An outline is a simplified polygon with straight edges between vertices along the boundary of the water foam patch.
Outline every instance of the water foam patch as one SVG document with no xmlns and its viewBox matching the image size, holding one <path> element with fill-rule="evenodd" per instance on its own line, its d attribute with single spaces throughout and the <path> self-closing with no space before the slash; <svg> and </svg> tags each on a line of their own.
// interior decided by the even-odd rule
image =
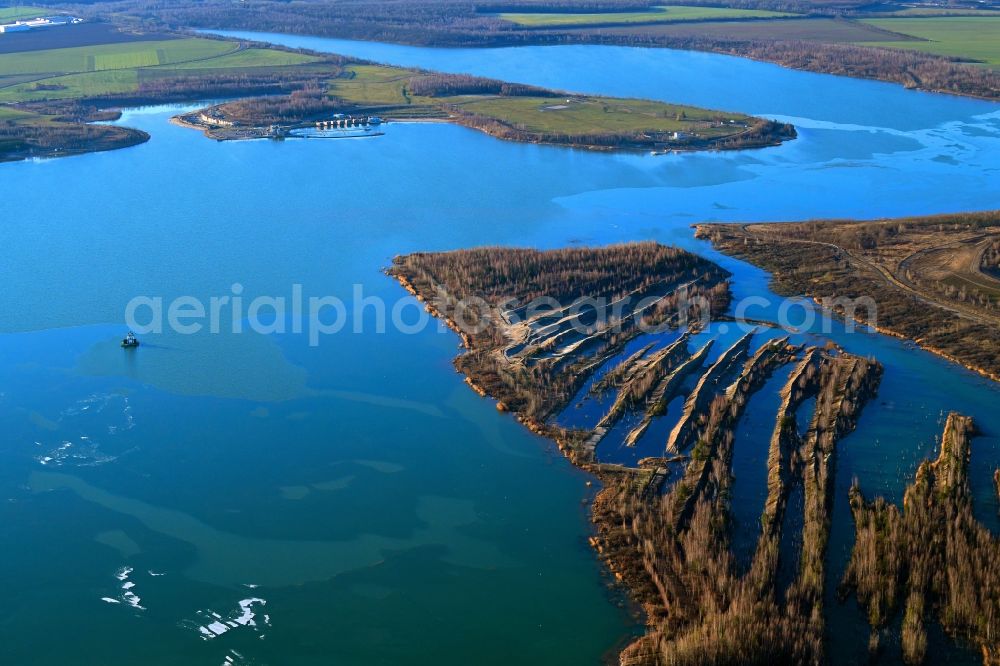
<svg viewBox="0 0 1000 666">
<path fill-rule="evenodd" d="M 197 620 L 185 620 L 180 624 L 195 629 L 203 640 L 213 640 L 233 630 L 240 629 L 248 629 L 258 634 L 262 640 L 265 636 L 261 629 L 271 626 L 270 615 L 261 612 L 266 605 L 266 600 L 258 597 L 252 597 L 237 601 L 237 608 L 224 615 L 212 610 L 201 610 L 196 613 Z"/>
<path fill-rule="evenodd" d="M 117 597 L 104 596 L 100 599 L 106 603 L 117 605 L 127 605 L 137 610 L 147 610 L 141 603 L 141 599 L 134 590 L 136 584 L 130 578 L 134 571 L 133 567 L 123 566 L 118 569 L 114 575 L 119 584 Z"/>
<path fill-rule="evenodd" d="M 35 460 L 42 465 L 54 467 L 68 466 L 85 467 L 99 466 L 117 460 L 117 456 L 102 452 L 97 442 L 86 436 L 81 436 L 74 441 L 64 440 L 54 448 L 35 456 Z M 44 447 L 41 442 L 36 441 L 35 446 Z"/>
<path fill-rule="evenodd" d="M 59 418 L 51 424 L 56 429 L 70 430 L 70 435 L 65 434 L 54 444 L 38 440 L 33 443 L 41 450 L 33 457 L 41 465 L 52 467 L 70 466 L 79 467 L 91 467 L 114 462 L 119 457 L 102 449 L 102 438 L 114 436 L 133 429 L 136 425 L 128 395 L 117 393 L 97 393 L 82 399 L 59 412 Z"/>
</svg>

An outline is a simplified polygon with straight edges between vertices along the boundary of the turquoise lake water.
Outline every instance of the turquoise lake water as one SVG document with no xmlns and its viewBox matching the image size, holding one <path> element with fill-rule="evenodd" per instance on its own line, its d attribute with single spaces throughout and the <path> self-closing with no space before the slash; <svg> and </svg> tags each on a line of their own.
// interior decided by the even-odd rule
<svg viewBox="0 0 1000 666">
<path fill-rule="evenodd" d="M 0 226 L 0 306 L 0 441 L 5 603 L 0 613 L 3 663 L 266 663 L 425 664 L 596 663 L 636 629 L 587 545 L 589 481 L 555 451 L 467 389 L 451 366 L 459 340 L 434 325 L 418 334 L 374 331 L 375 314 L 363 312 L 364 334 L 346 330 L 311 347 L 303 334 L 149 334 L 135 354 L 119 350 L 125 305 L 135 296 L 226 296 L 238 282 L 244 296 L 335 295 L 352 304 L 355 286 L 390 303 L 413 303 L 381 271 L 397 253 L 497 244 L 549 247 L 646 239 L 681 245 L 718 261 L 734 273 L 736 296 L 767 295 L 767 275 L 692 239 L 691 222 L 887 216 L 996 208 L 1000 199 L 1000 105 L 916 92 L 882 84 L 798 72 L 724 56 L 593 46 L 450 51 L 267 34 L 264 39 L 400 64 L 483 75 L 577 91 L 656 98 L 776 117 L 795 123 L 801 138 L 780 147 L 749 152 L 666 156 L 610 155 L 505 142 L 446 124 L 392 124 L 382 137 L 367 140 L 218 143 L 167 122 L 178 108 L 129 110 L 121 123 L 148 131 L 153 139 L 136 148 L 64 159 L 0 165 L 0 185 L 7 201 Z M 850 351 L 875 355 L 887 366 L 882 389 L 838 454 L 829 588 L 837 583 L 852 540 L 845 490 L 856 475 L 866 491 L 898 499 L 920 459 L 933 454 L 945 413 L 952 408 L 974 416 L 985 434 L 973 444 L 973 477 L 977 516 L 997 530 L 997 504 L 988 480 L 1000 460 L 1000 387 L 899 341 L 834 327 L 830 335 Z M 854 605 L 828 604 L 834 656 L 845 663 L 865 657 L 867 636 Z M 748 494 L 741 530 L 757 511 L 764 454 L 747 449 L 735 459 L 738 484 Z M 766 420 L 749 417 L 740 445 L 764 447 Z M 718 354 L 738 333 L 719 334 Z"/>
</svg>

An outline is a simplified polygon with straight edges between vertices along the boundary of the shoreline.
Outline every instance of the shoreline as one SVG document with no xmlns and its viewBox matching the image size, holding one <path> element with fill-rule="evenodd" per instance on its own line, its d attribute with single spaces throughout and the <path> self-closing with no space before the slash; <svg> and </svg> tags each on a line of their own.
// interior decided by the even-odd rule
<svg viewBox="0 0 1000 666">
<path fill-rule="evenodd" d="M 700 530 L 729 514 L 728 502 L 712 500 L 714 489 L 731 486 L 732 473 L 720 472 L 714 460 L 729 468 L 734 431 L 751 397 L 781 368 L 793 363 L 812 368 L 807 380 L 793 376 L 785 390 L 797 387 L 796 406 L 811 392 L 829 396 L 833 408 L 813 418 L 808 459 L 826 471 L 814 477 L 798 468 L 793 471 L 775 451 L 787 448 L 776 440 L 768 460 L 769 493 L 775 524 L 758 542 L 753 568 L 775 580 L 778 563 L 772 556 L 777 543 L 790 473 L 804 474 L 814 512 L 807 522 L 806 547 L 814 580 L 823 580 L 823 555 L 827 547 L 829 515 L 820 508 L 830 504 L 833 444 L 856 426 L 858 414 L 876 393 L 883 369 L 877 362 L 847 353 L 831 356 L 819 348 L 790 345 L 787 337 L 767 341 L 754 352 L 750 347 L 753 331 L 739 339 L 702 377 L 726 377 L 726 391 L 713 394 L 712 404 L 724 399 L 729 408 L 717 412 L 701 402 L 692 406 L 693 412 L 708 419 L 700 440 L 670 458 L 644 458 L 632 466 L 599 462 L 594 447 L 579 445 L 589 431 L 567 430 L 503 406 L 503 397 L 489 393 L 473 378 L 474 367 L 459 361 L 465 356 L 482 352 L 482 346 L 457 329 L 456 322 L 423 297 L 411 278 L 397 272 L 388 274 L 423 304 L 426 310 L 461 335 L 461 351 L 454 364 L 468 386 L 483 398 L 496 401 L 498 411 L 511 413 L 526 429 L 551 441 L 576 469 L 596 478 L 599 487 L 581 499 L 589 511 L 591 530 L 587 540 L 611 585 L 626 596 L 628 613 L 645 628 L 641 635 L 626 631 L 604 656 L 618 655 L 611 663 L 641 665 L 659 664 L 663 645 L 706 630 L 715 620 L 733 619 L 752 624 L 761 618 L 743 615 L 739 603 L 715 616 L 701 620 L 682 614 L 675 619 L 675 604 L 695 603 L 702 591 L 695 582 L 682 583 L 663 570 L 661 556 L 688 558 L 673 540 L 659 541 L 663 528 L 678 535 Z M 645 359 L 636 361 L 634 354 L 618 364 L 635 370 L 645 361 L 649 362 L 621 386 L 621 391 L 643 381 L 642 373 L 663 363 L 668 367 L 651 386 L 662 385 L 684 370 L 684 363 L 669 364 L 673 344 Z M 814 627 L 785 621 L 784 635 L 769 647 L 778 655 L 798 655 L 795 639 L 806 635 L 814 647 L 822 642 Z M 822 596 L 822 587 L 804 585 L 795 604 L 810 605 Z M 798 613 L 794 608 L 763 604 L 758 610 L 775 619 Z M 680 465 L 681 474 L 667 490 L 661 487 L 673 465 Z M 732 581 L 739 594 L 753 595 L 745 580 L 737 575 Z M 778 420 L 775 432 L 784 432 L 788 419 Z M 675 636 L 665 628 L 679 622 Z M 663 553 L 649 555 L 655 543 Z M 638 396 L 639 404 L 648 399 L 649 393 Z M 705 510 L 713 517 L 706 523 Z M 694 560 L 681 567 L 698 565 Z"/>
<path fill-rule="evenodd" d="M 857 316 L 849 318 L 854 322 L 878 334 L 911 343 L 921 350 L 930 353 L 964 369 L 987 379 L 1000 383 L 1000 375 L 992 373 L 987 370 L 962 361 L 958 359 L 941 349 L 924 344 L 921 339 L 915 339 L 892 329 L 871 324 Z M 824 304 L 821 297 L 807 291 L 793 293 L 793 292 L 784 293 L 777 288 L 776 279 L 772 272 L 764 269 L 768 274 L 770 279 L 769 286 L 778 296 L 789 297 L 801 296 L 808 299 L 820 307 L 835 315 L 843 322 L 848 320 L 842 309 L 831 308 Z M 734 257 L 760 268 L 748 260 Z M 770 326 L 777 326 L 777 324 L 770 322 Z"/>
<path fill-rule="evenodd" d="M 598 479 L 596 494 L 585 493 L 592 529 L 587 540 L 612 585 L 630 599 L 629 611 L 646 629 L 639 635 L 626 631 L 605 656 L 619 649 L 619 665 L 650 666 L 666 663 L 823 663 L 830 649 L 826 637 L 831 624 L 823 607 L 831 589 L 827 567 L 838 443 L 857 428 L 864 406 L 876 400 L 884 371 L 881 362 L 864 352 L 848 352 L 833 341 L 794 343 L 788 335 L 753 344 L 754 328 L 735 342 L 706 368 L 701 362 L 712 342 L 696 350 L 688 346 L 688 332 L 652 352 L 636 335 L 607 339 L 574 357 L 579 345 L 566 328 L 581 315 L 567 314 L 568 306 L 513 322 L 504 304 L 531 294 L 557 293 L 569 300 L 598 292 L 600 282 L 576 284 L 571 277 L 580 265 L 607 267 L 601 248 L 548 250 L 480 249 L 417 253 L 394 258 L 388 273 L 430 313 L 461 335 L 461 350 L 452 363 L 468 387 L 533 432 L 553 442 L 574 467 Z M 767 496 L 749 569 L 736 565 L 727 526 L 732 518 L 733 459 L 738 430 L 752 399 L 783 368 L 788 368 L 767 452 Z M 624 416 L 660 417 L 693 362 L 701 378 L 684 400 L 684 410 L 668 440 L 663 456 L 627 460 L 621 464 L 600 462 L 596 447 Z M 603 418 L 561 427 L 557 416 L 582 395 L 598 395 Z M 488 322 L 485 330 L 464 334 L 456 325 L 468 317 L 452 307 L 481 293 L 491 309 L 472 320 Z M 801 545 L 796 573 L 782 594 L 781 544 L 798 534 Z M 663 276 L 648 263 L 632 261 L 610 271 L 617 279 L 636 274 Z M 803 488 L 802 525 L 786 520 L 794 487 Z M 530 264 L 519 252 L 553 257 L 549 263 Z M 512 274 L 496 278 L 495 266 L 513 266 Z M 725 272 L 725 290 L 729 294 L 731 273 Z M 711 310 L 712 321 L 730 319 Z M 1000 493 L 1000 469 L 992 479 Z"/>
<path fill-rule="evenodd" d="M 511 414 L 517 422 L 532 434 L 541 437 L 551 444 L 579 471 L 593 479 L 593 483 L 588 482 L 591 492 L 580 499 L 586 507 L 588 521 L 591 527 L 585 536 L 596 561 L 607 575 L 610 582 L 608 593 L 613 594 L 612 587 L 625 598 L 625 611 L 646 630 L 638 636 L 632 633 L 622 635 L 615 645 L 608 648 L 607 656 L 608 660 L 602 659 L 602 663 L 617 664 L 623 651 L 647 634 L 653 626 L 654 610 L 640 600 L 635 593 L 635 587 L 626 583 L 629 568 L 626 564 L 612 557 L 604 546 L 606 531 L 597 519 L 598 510 L 609 501 L 608 495 L 613 493 L 611 478 L 612 469 L 619 475 L 633 472 L 627 468 L 600 463 L 593 459 L 582 459 L 578 449 L 551 427 L 519 412 L 511 412 L 497 396 L 492 395 L 471 376 L 455 366 L 455 371 L 463 377 L 463 382 L 476 394 L 485 400 L 493 401 L 498 412 Z M 424 306 L 426 312 L 443 323 L 460 338 L 459 348 L 467 354 L 473 347 L 471 339 L 450 316 L 444 314 L 424 298 L 405 275 L 392 273 L 388 269 L 383 272 L 399 284 L 402 288 Z"/>
<path fill-rule="evenodd" d="M 50 147 L 33 147 L 29 145 L 26 149 L 22 148 L 0 153 L 0 164 L 16 163 L 34 159 L 46 160 L 127 149 L 147 143 L 151 138 L 149 134 L 141 130 L 117 125 L 107 125 L 118 130 L 107 135 L 96 137 L 81 145 L 67 148 L 58 146 Z M 86 126 L 93 126 L 88 124 L 82 124 Z"/>
<path fill-rule="evenodd" d="M 853 251 L 833 242 L 822 233 L 833 234 L 839 228 L 876 232 L 880 225 L 907 225 L 914 235 L 910 241 L 904 232 L 898 233 L 905 252 L 911 252 L 910 247 L 920 248 L 920 232 L 923 224 L 949 224 L 949 218 L 955 218 L 954 227 L 961 232 L 969 220 L 977 220 L 983 230 L 991 227 L 991 218 L 1000 216 L 996 210 L 973 213 L 961 213 L 895 220 L 786 222 L 744 224 L 736 223 L 699 223 L 693 225 L 696 237 L 709 242 L 715 250 L 759 268 L 768 274 L 769 286 L 777 295 L 785 297 L 804 296 L 844 321 L 851 320 L 877 333 L 901 340 L 990 381 L 1000 383 L 1000 372 L 975 360 L 989 362 L 997 359 L 962 345 L 964 341 L 983 335 L 997 335 L 993 314 L 978 314 L 964 303 L 951 306 L 909 286 L 901 287 L 890 256 L 873 254 L 883 250 L 888 254 L 893 246 L 868 250 L 875 256 L 857 257 Z M 848 313 L 838 298 L 872 298 L 879 295 L 874 301 L 876 308 L 889 312 L 895 324 L 873 323 L 866 320 L 856 308 Z M 930 312 L 963 324 L 966 337 L 953 337 L 954 349 L 942 348 L 943 336 L 950 330 L 938 321 L 921 330 L 917 329 Z M 816 278 L 821 268 L 826 270 L 826 292 L 822 294 Z M 925 307 L 923 319 L 906 318 L 902 315 Z M 816 250 L 834 253 L 830 259 L 802 253 Z M 803 274 L 795 269 L 804 262 L 813 262 L 813 268 Z M 755 233 L 750 227 L 759 229 L 776 228 L 778 233 Z M 842 258 L 853 268 L 836 267 Z M 802 237 L 794 236 L 796 232 L 815 235 Z M 745 244 L 748 239 L 755 239 L 755 243 Z M 900 307 L 908 308 L 901 315 Z M 779 231 L 786 225 L 787 233 Z"/>
<path fill-rule="evenodd" d="M 602 338 L 596 356 L 573 356 L 580 345 L 567 339 L 566 361 L 572 369 L 556 371 L 543 363 L 537 371 L 547 379 L 534 379 L 526 369 L 551 345 L 535 335 L 563 337 L 546 326 L 534 330 L 538 322 L 510 322 L 501 309 L 488 316 L 487 331 L 465 332 L 452 315 L 463 296 L 476 293 L 476 282 L 492 279 L 481 271 L 467 278 L 456 278 L 467 268 L 473 269 L 499 260 L 536 267 L 544 281 L 557 290 L 569 266 L 591 265 L 590 289 L 574 283 L 569 293 L 586 293 L 603 285 L 613 285 L 623 308 L 644 297 L 664 299 L 689 286 L 690 271 L 702 271 L 702 284 L 694 288 L 695 293 L 711 298 L 710 311 L 720 311 L 728 302 L 727 272 L 701 257 L 680 249 L 649 242 L 592 248 L 543 251 L 512 248 L 497 249 L 497 256 L 488 248 L 442 253 L 418 253 L 394 258 L 391 266 L 383 270 L 432 315 L 460 337 L 459 353 L 452 361 L 464 384 L 483 399 L 493 402 L 496 410 L 514 417 L 525 429 L 548 440 L 576 469 L 595 480 L 596 487 L 582 497 L 591 527 L 584 534 L 595 555 L 601 577 L 609 582 L 612 598 L 622 595 L 628 602 L 624 607 L 640 631 L 628 630 L 609 649 L 619 655 L 656 628 L 658 615 L 656 601 L 648 596 L 648 585 L 631 573 L 642 568 L 636 552 L 613 547 L 611 513 L 604 509 L 626 488 L 650 486 L 663 478 L 661 459 L 642 460 L 637 468 L 598 462 L 589 431 L 559 427 L 550 420 L 580 388 L 602 361 L 609 361 L 640 333 L 638 325 L 627 326 L 623 332 Z M 636 390 L 645 394 L 675 378 L 687 355 L 678 348 L 676 353 L 660 353 L 644 364 L 640 374 L 652 382 Z M 507 285 L 518 299 L 534 292 L 535 288 L 512 279 Z M 644 311 L 644 307 L 624 317 L 627 323 Z"/>
<path fill-rule="evenodd" d="M 716 145 L 712 139 L 704 145 L 666 146 L 655 143 L 625 143 L 614 145 L 555 141 L 537 137 L 522 138 L 508 135 L 502 131 L 477 126 L 469 122 L 463 122 L 461 115 L 447 118 L 386 118 L 386 124 L 450 124 L 479 132 L 497 140 L 524 144 L 565 148 L 608 154 L 647 154 L 654 156 L 684 153 L 741 151 L 777 147 L 798 137 L 794 127 L 789 134 L 763 140 L 731 145 L 724 144 Z M 115 141 L 96 140 L 90 145 L 71 148 L 53 147 L 42 152 L 14 151 L 0 154 L 0 164 L 17 162 L 35 158 L 52 159 L 129 148 L 149 141 L 150 134 L 122 125 L 106 125 L 122 132 L 122 140 Z M 265 128 L 251 127 L 244 128 L 253 136 L 212 136 L 211 131 L 224 128 L 189 121 L 184 118 L 190 112 L 172 115 L 168 120 L 172 125 L 199 131 L 207 138 L 219 141 L 242 141 L 274 138 L 267 135 Z M 152 102 L 129 108 L 141 108 L 163 106 L 165 102 Z M 280 138 L 300 138 L 292 135 Z M 725 137 L 718 140 L 723 142 L 729 139 Z"/>
<path fill-rule="evenodd" d="M 587 517 L 591 528 L 586 536 L 596 560 L 626 599 L 626 610 L 635 621 L 648 629 L 650 625 L 651 611 L 636 598 L 629 587 L 624 584 L 623 572 L 625 568 L 604 556 L 604 550 L 601 544 L 601 530 L 595 518 L 597 509 L 609 488 L 608 480 L 596 460 L 582 460 L 574 448 L 542 424 L 515 411 L 514 418 L 532 434 L 539 436 L 551 444 L 579 471 L 593 478 L 592 492 L 581 499 L 586 505 Z M 404 274 L 394 274 L 387 269 L 384 273 L 399 284 L 402 288 L 424 306 L 426 312 L 441 321 L 460 338 L 460 348 L 466 353 L 472 349 L 472 340 L 451 317 L 443 314 L 423 297 Z M 507 409 L 499 398 L 491 395 L 468 374 L 455 367 L 456 372 L 463 375 L 463 381 L 472 391 L 485 400 L 493 400 L 498 412 L 507 413 Z M 616 657 L 639 637 L 623 635 L 616 646 L 609 648 L 608 657 L 614 649 Z"/>
<path fill-rule="evenodd" d="M 601 32 L 580 35 L 567 28 L 565 32 L 555 31 L 541 35 L 537 28 L 526 31 L 528 39 L 518 39 L 514 36 L 493 35 L 487 40 L 474 39 L 475 33 L 462 34 L 455 40 L 433 39 L 422 40 L 388 36 L 377 37 L 348 33 L 284 32 L 263 28 L 246 29 L 234 28 L 196 29 L 197 32 L 243 32 L 354 41 L 443 50 L 473 49 L 482 50 L 527 47 L 594 46 L 641 49 L 661 49 L 738 58 L 791 70 L 889 84 L 909 91 L 1000 103 L 1000 83 L 991 94 L 961 91 L 925 85 L 912 85 L 915 76 L 908 70 L 896 73 L 896 77 L 871 75 L 872 61 L 867 68 L 860 65 L 858 73 L 839 71 L 819 65 L 814 58 L 799 59 L 801 67 L 791 63 L 789 57 L 767 57 L 768 50 L 780 53 L 792 43 L 788 40 L 765 42 L 750 40 L 726 40 L 709 37 L 701 38 L 677 37 L 675 43 L 650 38 L 643 41 L 629 41 L 628 36 L 610 35 Z M 933 65 L 957 68 L 976 73 L 984 64 L 916 51 L 833 42 L 815 42 L 817 48 L 835 50 L 882 51 L 888 60 L 910 57 L 922 61 L 922 65 Z M 612 29 L 628 27 L 617 23 Z M 804 20 L 797 17 L 777 20 Z M 583 26 L 578 30 L 587 29 L 592 26 Z M 714 22 L 718 19 L 698 22 Z"/>
<path fill-rule="evenodd" d="M 167 121 L 171 124 L 189 129 L 203 130 L 207 129 L 203 127 L 185 120 L 183 114 L 177 114 L 170 117 Z"/>
<path fill-rule="evenodd" d="M 1000 376 L 985 369 L 960 360 L 943 350 L 933 346 L 925 345 L 921 339 L 915 339 L 897 331 L 880 326 L 874 326 L 859 317 L 855 316 L 851 318 L 854 322 L 864 326 L 879 334 L 898 339 L 911 343 L 922 350 L 944 359 L 949 362 L 984 378 L 1000 383 Z M 842 311 L 828 308 L 814 295 L 804 291 L 801 296 L 808 298 L 822 307 L 837 315 L 843 320 L 847 319 Z"/>
<path fill-rule="evenodd" d="M 386 116 L 383 124 L 450 124 L 476 131 L 498 140 L 524 144 L 566 148 L 612 154 L 648 154 L 655 156 L 683 153 L 743 151 L 776 147 L 798 138 L 797 130 L 791 125 L 758 118 L 758 123 L 745 131 L 735 135 L 705 140 L 704 144 L 670 145 L 653 140 L 636 142 L 627 140 L 614 144 L 596 142 L 597 138 L 605 139 L 614 137 L 596 137 L 594 142 L 567 142 L 547 139 L 544 134 L 532 133 L 514 129 L 502 121 L 494 121 L 488 124 L 477 124 L 474 120 L 458 114 L 440 118 Z M 235 141 L 276 138 L 267 134 L 268 130 L 260 126 L 225 127 L 191 120 L 206 109 L 171 116 L 170 122 L 182 127 L 201 131 L 206 137 L 221 141 Z M 213 136 L 212 132 L 217 130 L 244 131 L 247 136 Z M 740 138 L 749 134 L 752 138 L 740 143 Z M 755 129 L 764 132 L 757 137 L 752 135 Z M 286 134 L 279 138 L 298 138 Z"/>
</svg>

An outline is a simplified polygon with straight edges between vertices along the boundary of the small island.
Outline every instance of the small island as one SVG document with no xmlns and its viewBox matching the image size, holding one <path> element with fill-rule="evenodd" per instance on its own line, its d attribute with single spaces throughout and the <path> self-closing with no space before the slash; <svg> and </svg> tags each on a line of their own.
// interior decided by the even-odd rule
<svg viewBox="0 0 1000 666">
<path fill-rule="evenodd" d="M 497 248 L 398 256 L 387 272 L 461 336 L 465 350 L 454 363 L 472 389 L 495 400 L 498 410 L 512 413 L 531 430 L 554 441 L 575 464 L 599 478 L 602 487 L 591 508 L 595 531 L 591 543 L 614 576 L 641 609 L 648 631 L 623 650 L 619 663 L 632 665 L 730 663 L 819 663 L 823 660 L 825 568 L 837 441 L 854 429 L 861 410 L 876 394 L 882 372 L 880 363 L 832 347 L 798 347 L 779 335 L 754 346 L 755 326 L 707 363 L 711 340 L 696 349 L 689 349 L 693 334 L 708 321 L 724 319 L 730 298 L 727 272 L 701 257 L 652 242 L 616 246 L 545 251 Z M 770 441 L 766 499 L 757 546 L 748 568 L 737 562 L 731 544 L 734 433 L 752 397 L 782 367 L 787 373 Z M 653 420 L 663 417 L 668 401 L 684 398 L 684 409 L 658 456 L 644 458 L 635 466 L 600 462 L 597 446 L 627 414 L 636 425 L 625 439 L 635 441 Z M 611 394 L 608 409 L 594 428 L 562 428 L 554 417 L 582 392 Z M 620 304 L 619 317 L 604 322 L 589 305 L 596 299 Z M 783 534 L 803 544 L 795 562 L 782 553 Z M 648 335 L 640 321 L 674 333 L 668 342 Z M 803 497 L 800 517 L 786 515 L 793 490 Z M 524 306 L 546 297 L 556 306 L 534 311 Z"/>
</svg>

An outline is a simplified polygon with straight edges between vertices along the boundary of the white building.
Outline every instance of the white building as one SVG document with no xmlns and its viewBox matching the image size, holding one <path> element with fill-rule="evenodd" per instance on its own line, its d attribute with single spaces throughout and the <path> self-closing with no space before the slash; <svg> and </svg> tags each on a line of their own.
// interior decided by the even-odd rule
<svg viewBox="0 0 1000 666">
<path fill-rule="evenodd" d="M 0 33 L 21 32 L 30 30 L 32 28 L 28 25 L 20 22 L 9 24 L 4 24 L 0 25 Z"/>
<path fill-rule="evenodd" d="M 70 25 L 82 22 L 82 19 L 70 16 L 49 16 L 23 20 L 19 20 L 13 23 L 0 25 L 0 33 L 27 31 L 36 28 L 40 28 L 63 25 Z"/>
</svg>

